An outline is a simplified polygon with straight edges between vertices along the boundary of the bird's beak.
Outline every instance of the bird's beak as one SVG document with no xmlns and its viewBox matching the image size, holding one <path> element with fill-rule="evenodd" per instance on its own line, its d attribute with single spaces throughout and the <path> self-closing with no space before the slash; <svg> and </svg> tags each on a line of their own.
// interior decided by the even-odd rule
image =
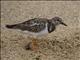
<svg viewBox="0 0 80 60">
<path fill-rule="evenodd" d="M 63 22 L 61 22 L 62 25 L 66 26 L 68 25 Z"/>
</svg>

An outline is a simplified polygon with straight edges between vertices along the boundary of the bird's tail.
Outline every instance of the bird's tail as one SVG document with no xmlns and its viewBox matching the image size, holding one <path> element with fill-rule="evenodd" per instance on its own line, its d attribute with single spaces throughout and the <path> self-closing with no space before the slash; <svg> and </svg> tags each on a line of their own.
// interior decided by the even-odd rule
<svg viewBox="0 0 80 60">
<path fill-rule="evenodd" d="M 7 28 L 12 29 L 16 29 L 17 25 L 15 24 L 13 25 L 6 25 Z"/>
</svg>

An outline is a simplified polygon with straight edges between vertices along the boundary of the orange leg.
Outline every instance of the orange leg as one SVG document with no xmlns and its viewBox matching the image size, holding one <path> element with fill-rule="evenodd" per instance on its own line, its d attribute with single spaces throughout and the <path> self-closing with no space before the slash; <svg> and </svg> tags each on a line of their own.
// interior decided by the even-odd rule
<svg viewBox="0 0 80 60">
<path fill-rule="evenodd" d="M 28 38 L 32 40 L 33 41 L 29 43 L 26 48 L 28 50 L 38 51 L 39 49 L 38 42 L 36 38 L 32 38 L 30 37 Z"/>
<path fill-rule="evenodd" d="M 33 38 L 30 46 L 31 48 L 31 50 L 36 51 L 39 49 L 37 39 L 35 39 Z"/>
<path fill-rule="evenodd" d="M 29 43 L 26 48 L 28 50 L 32 50 L 32 51 L 41 53 L 46 56 L 48 55 L 44 53 L 39 50 L 38 39 L 34 38 L 29 38 L 33 41 Z M 44 40 L 47 44 L 49 42 L 45 40 Z"/>
</svg>

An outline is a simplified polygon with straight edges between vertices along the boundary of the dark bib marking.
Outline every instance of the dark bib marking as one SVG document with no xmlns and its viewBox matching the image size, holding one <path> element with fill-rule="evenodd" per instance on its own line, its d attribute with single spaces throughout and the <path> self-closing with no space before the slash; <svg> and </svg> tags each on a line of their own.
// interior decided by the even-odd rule
<svg viewBox="0 0 80 60">
<path fill-rule="evenodd" d="M 52 22 L 48 21 L 48 32 L 50 33 L 54 31 L 55 30 L 55 26 Z"/>
</svg>

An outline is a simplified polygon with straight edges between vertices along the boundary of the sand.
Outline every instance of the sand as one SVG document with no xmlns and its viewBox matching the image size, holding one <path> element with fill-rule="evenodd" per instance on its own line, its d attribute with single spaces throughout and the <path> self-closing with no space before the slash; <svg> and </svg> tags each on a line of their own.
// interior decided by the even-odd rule
<svg viewBox="0 0 80 60">
<path fill-rule="evenodd" d="M 59 1 L 60 2 L 56 1 L 40 1 L 34 2 L 36 1 L 1 1 L 1 60 L 80 60 L 80 2 L 78 1 L 73 1 L 75 2 L 69 1 L 61 1 L 63 2 Z M 61 25 L 57 27 L 55 31 L 50 34 L 44 39 L 42 39 L 38 40 L 39 47 L 39 51 L 41 52 L 37 52 L 30 50 L 26 50 L 26 47 L 25 47 L 30 41 L 31 43 L 31 39 L 28 38 L 27 35 L 17 30 L 11 30 L 6 28 L 5 25 L 8 24 L 13 24 L 21 22 L 26 21 L 29 19 L 37 17 L 44 18 L 52 18 L 56 16 L 58 16 L 62 18 L 64 22 L 69 26 L 65 27 Z M 48 43 L 45 42 L 47 41 Z"/>
</svg>

